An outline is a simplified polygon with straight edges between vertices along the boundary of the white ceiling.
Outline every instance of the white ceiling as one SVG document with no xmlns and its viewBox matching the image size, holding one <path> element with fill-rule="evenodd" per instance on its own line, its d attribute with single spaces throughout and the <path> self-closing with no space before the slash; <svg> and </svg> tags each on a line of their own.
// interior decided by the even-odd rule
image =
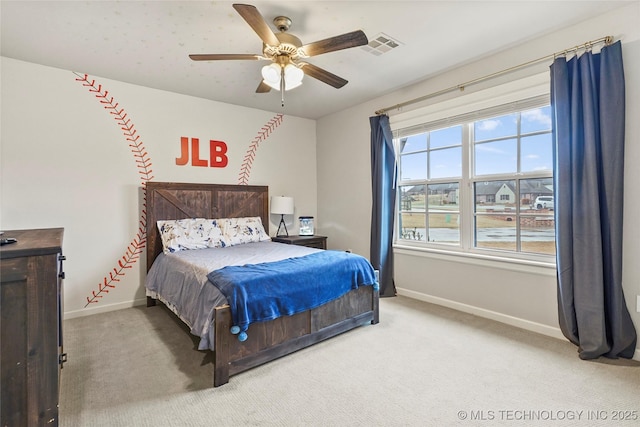
<svg viewBox="0 0 640 427">
<path fill-rule="evenodd" d="M 3 56 L 153 88 L 239 105 L 315 119 L 380 96 L 443 71 L 630 3 L 626 1 L 455 1 L 245 1 L 256 6 L 269 25 L 276 16 L 285 15 L 293 21 L 289 32 L 300 38 L 304 44 L 360 29 L 371 39 L 383 32 L 400 42 L 401 46 L 378 57 L 358 47 L 311 57 L 307 61 L 348 80 L 349 84 L 338 90 L 306 75 L 302 86 L 285 93 L 285 108 L 280 107 L 280 92 L 255 94 L 264 61 L 226 61 L 194 62 L 187 57 L 192 53 L 228 53 L 261 54 L 262 41 L 232 7 L 233 1 L 3 1 L 1 5 L 1 52 Z"/>
</svg>

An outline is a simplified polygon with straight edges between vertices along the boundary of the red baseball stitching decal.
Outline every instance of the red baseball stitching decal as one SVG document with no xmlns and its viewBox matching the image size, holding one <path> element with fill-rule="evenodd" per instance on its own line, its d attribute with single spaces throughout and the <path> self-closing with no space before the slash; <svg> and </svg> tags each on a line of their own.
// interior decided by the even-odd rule
<svg viewBox="0 0 640 427">
<path fill-rule="evenodd" d="M 248 184 L 251 167 L 257 151 L 258 145 L 270 135 L 283 121 L 283 114 L 278 114 L 273 118 L 264 126 L 263 126 L 258 134 L 252 141 L 243 160 L 240 171 L 238 185 L 246 185 Z"/>
<path fill-rule="evenodd" d="M 108 91 L 103 91 L 101 84 L 96 85 L 95 79 L 90 80 L 87 74 L 81 75 L 74 72 L 77 77 L 75 80 L 79 82 L 98 98 L 105 109 L 110 110 L 110 113 L 119 125 L 134 157 L 144 191 L 143 206 L 136 235 L 127 247 L 125 253 L 117 263 L 117 267 L 114 267 L 98 286 L 97 293 L 94 289 L 86 299 L 85 308 L 91 304 L 96 303 L 111 289 L 115 288 L 115 282 L 120 282 L 120 277 L 125 275 L 127 269 L 131 269 L 138 260 L 146 244 L 146 184 L 154 178 L 151 169 L 152 164 L 148 154 L 133 124 L 125 112 L 113 98 L 108 96 Z M 282 123 L 283 115 L 278 114 L 266 124 L 252 141 L 242 163 L 239 180 L 239 184 L 244 185 L 248 184 L 251 167 L 256 154 L 259 143 L 264 140 Z"/>
<path fill-rule="evenodd" d="M 83 86 L 88 88 L 90 93 L 94 93 L 104 108 L 108 110 L 122 130 L 129 147 L 135 159 L 143 188 L 146 189 L 146 183 L 153 179 L 151 168 L 152 164 L 145 147 L 139 136 L 135 127 L 125 112 L 113 98 L 108 96 L 108 91 L 103 91 L 101 83 L 96 86 L 95 79 L 89 80 L 87 73 L 82 76 L 74 72 L 74 74 L 79 77 L 74 80 L 81 82 Z M 125 271 L 138 261 L 146 242 L 146 190 L 143 197 L 143 206 L 136 236 L 129 244 L 124 254 L 109 274 L 103 278 L 102 282 L 98 284 L 98 291 L 93 290 L 90 297 L 86 297 L 87 302 L 85 307 L 93 303 L 97 303 L 103 297 L 102 293 L 109 293 L 109 289 L 115 288 L 114 282 L 120 282 L 119 276 L 125 276 Z"/>
</svg>

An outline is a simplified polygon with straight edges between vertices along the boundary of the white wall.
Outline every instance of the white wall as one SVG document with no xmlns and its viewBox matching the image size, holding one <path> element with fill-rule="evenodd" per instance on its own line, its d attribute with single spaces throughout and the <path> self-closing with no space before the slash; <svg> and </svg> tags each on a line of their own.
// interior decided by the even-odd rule
<svg viewBox="0 0 640 427">
<path fill-rule="evenodd" d="M 640 169 L 634 166 L 640 156 L 640 123 L 640 44 L 640 3 L 635 3 L 583 23 L 531 41 L 526 44 L 447 72 L 378 99 L 320 119 L 317 124 L 318 190 L 318 214 L 325 220 L 320 222 L 320 231 L 328 236 L 329 248 L 351 248 L 357 253 L 369 254 L 371 193 L 370 174 L 370 133 L 368 119 L 377 110 L 432 93 L 608 35 L 622 41 L 627 89 L 627 132 L 625 182 L 625 230 L 623 272 L 623 285 L 628 304 L 636 329 L 640 332 L 640 313 L 636 313 L 636 295 L 640 295 L 640 222 L 635 220 L 640 204 L 636 189 L 640 184 Z M 449 306 L 554 336 L 562 336 L 558 328 L 555 271 L 545 267 L 514 267 L 504 263 L 395 249 L 395 278 L 399 293 Z M 548 71 L 550 61 L 476 86 L 468 87 L 462 92 L 453 92 L 404 109 L 403 114 L 412 109 L 432 106 L 436 110 L 440 103 L 508 82 Z M 390 111 L 391 123 L 399 111 Z M 391 52 L 386 60 L 394 60 Z"/>
<path fill-rule="evenodd" d="M 271 195 L 287 195 L 295 198 L 296 214 L 285 219 L 290 232 L 297 233 L 297 215 L 316 215 L 317 186 L 315 163 L 298 159 L 315 159 L 316 143 L 316 121 L 289 116 L 277 120 L 277 113 L 239 107 L 142 87 L 92 76 L 101 94 L 108 90 L 108 100 L 126 117 L 143 146 L 148 165 L 140 167 L 121 126 L 108 108 L 70 71 L 47 67 L 1 57 L 1 187 L 0 230 L 32 228 L 64 227 L 65 281 L 65 310 L 67 318 L 125 307 L 144 301 L 145 256 L 127 256 L 127 250 L 136 238 L 142 211 L 141 172 L 148 172 L 158 181 L 269 185 Z M 209 159 L 209 139 L 224 141 L 228 147 L 228 165 L 223 168 L 177 166 L 175 160 L 180 154 L 180 140 L 182 136 L 200 139 L 200 158 Z M 115 287 L 87 307 L 87 297 L 91 298 L 105 279 Z M 253 163 L 243 169 L 243 158 L 252 147 L 256 148 Z M 270 234 L 276 233 L 279 216 L 271 215 Z M 240 182 L 240 170 L 249 170 L 248 182 Z M 123 255 L 128 257 L 127 268 L 119 268 Z M 110 275 L 115 270 L 125 273 L 112 281 Z"/>
</svg>

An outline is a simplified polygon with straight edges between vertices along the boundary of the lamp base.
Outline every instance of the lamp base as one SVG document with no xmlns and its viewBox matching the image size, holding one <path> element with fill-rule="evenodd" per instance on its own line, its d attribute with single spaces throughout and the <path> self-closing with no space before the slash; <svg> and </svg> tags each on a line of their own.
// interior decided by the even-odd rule
<svg viewBox="0 0 640 427">
<path fill-rule="evenodd" d="M 276 237 L 289 237 L 288 231 L 286 227 L 286 225 L 284 221 L 283 214 L 281 214 L 281 220 L 279 224 L 278 231 L 277 229 Z M 280 234 L 281 227 L 285 227 L 284 228 L 286 234 Z"/>
</svg>

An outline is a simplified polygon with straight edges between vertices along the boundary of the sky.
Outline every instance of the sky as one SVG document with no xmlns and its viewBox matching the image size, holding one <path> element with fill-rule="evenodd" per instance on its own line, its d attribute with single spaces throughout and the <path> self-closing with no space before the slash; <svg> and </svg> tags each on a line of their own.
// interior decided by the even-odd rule
<svg viewBox="0 0 640 427">
<path fill-rule="evenodd" d="M 550 106 L 509 114 L 476 121 L 472 126 L 475 143 L 472 151 L 475 164 L 473 169 L 476 176 L 503 173 L 525 173 L 552 169 L 551 115 Z M 401 180 L 458 178 L 462 176 L 463 125 L 458 125 L 432 131 L 428 134 L 422 133 L 409 136 L 401 150 Z M 520 166 L 518 171 L 518 116 L 520 116 Z M 541 134 L 532 134 L 537 132 L 546 132 Z"/>
</svg>

